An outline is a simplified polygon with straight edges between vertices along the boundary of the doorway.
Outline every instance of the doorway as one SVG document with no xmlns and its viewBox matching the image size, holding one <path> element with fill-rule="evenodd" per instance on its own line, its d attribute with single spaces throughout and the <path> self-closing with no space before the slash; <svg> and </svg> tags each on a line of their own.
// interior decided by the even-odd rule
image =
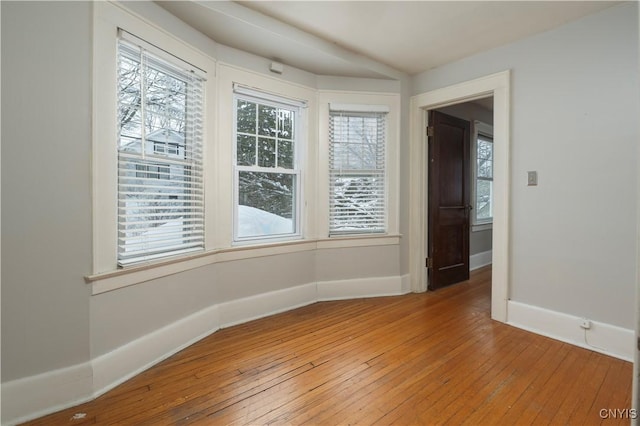
<svg viewBox="0 0 640 426">
<path fill-rule="evenodd" d="M 428 201 L 426 196 L 428 165 L 426 158 L 426 128 L 427 122 L 426 111 L 455 104 L 493 96 L 494 102 L 494 162 L 495 178 L 493 184 L 493 225 L 492 234 L 493 246 L 491 298 L 491 318 L 503 322 L 507 322 L 508 281 L 509 275 L 509 179 L 510 79 L 509 70 L 499 73 L 414 96 L 411 100 L 410 201 L 410 233 L 409 238 L 411 287 L 415 291 L 425 291 L 427 287 L 427 275 L 425 266 L 426 250 L 424 242 L 427 238 L 427 223 L 424 213 L 428 207 Z"/>
<path fill-rule="evenodd" d="M 471 271 L 490 265 L 492 260 L 493 180 L 493 96 L 429 111 L 429 125 L 433 133 L 428 139 L 429 146 L 428 190 L 427 234 L 428 238 L 426 249 L 429 261 L 428 274 L 428 289 L 433 290 L 467 280 Z"/>
</svg>

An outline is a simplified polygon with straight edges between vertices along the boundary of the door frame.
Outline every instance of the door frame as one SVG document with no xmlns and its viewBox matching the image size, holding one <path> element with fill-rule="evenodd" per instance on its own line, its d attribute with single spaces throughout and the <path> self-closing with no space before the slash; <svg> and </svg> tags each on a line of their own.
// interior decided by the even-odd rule
<svg viewBox="0 0 640 426">
<path fill-rule="evenodd" d="M 410 273 L 411 288 L 415 292 L 424 292 L 427 288 L 427 276 L 425 267 L 427 228 L 426 214 L 427 208 L 427 180 L 428 172 L 426 131 L 428 110 L 471 101 L 493 95 L 494 101 L 494 171 L 493 224 L 491 318 L 498 321 L 507 322 L 507 306 L 509 293 L 510 247 L 510 103 L 510 69 L 498 73 L 413 96 L 410 101 L 410 201 L 409 233 Z"/>
</svg>

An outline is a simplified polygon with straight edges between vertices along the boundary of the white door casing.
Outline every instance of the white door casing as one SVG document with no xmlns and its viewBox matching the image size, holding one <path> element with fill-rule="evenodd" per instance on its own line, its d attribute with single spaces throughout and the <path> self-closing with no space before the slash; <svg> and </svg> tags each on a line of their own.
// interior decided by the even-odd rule
<svg viewBox="0 0 640 426">
<path fill-rule="evenodd" d="M 411 142 L 410 149 L 410 228 L 409 236 L 411 289 L 415 292 L 426 291 L 426 270 L 425 266 L 427 227 L 426 217 L 427 205 L 427 195 L 426 126 L 427 110 L 465 102 L 493 95 L 494 101 L 494 146 L 493 253 L 491 307 L 491 317 L 496 321 L 507 322 L 507 309 L 509 281 L 509 235 L 510 223 L 509 216 L 510 194 L 510 69 L 502 72 L 413 96 L 410 103 Z"/>
</svg>

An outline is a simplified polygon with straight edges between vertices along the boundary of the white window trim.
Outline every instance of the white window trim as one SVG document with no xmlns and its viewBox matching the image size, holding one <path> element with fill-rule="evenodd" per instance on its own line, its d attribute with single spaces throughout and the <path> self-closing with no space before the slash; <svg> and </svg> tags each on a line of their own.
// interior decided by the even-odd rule
<svg viewBox="0 0 640 426">
<path fill-rule="evenodd" d="M 493 126 L 483 122 L 476 120 L 473 122 L 472 141 L 472 179 L 473 181 L 471 186 L 472 192 L 471 196 L 473 204 L 472 217 L 472 227 L 471 225 L 472 232 L 478 232 L 493 229 L 493 217 L 489 219 L 477 220 L 476 212 L 477 174 L 477 144 L 478 136 L 481 135 L 490 136 L 493 140 Z"/>
<path fill-rule="evenodd" d="M 214 60 L 160 29 L 148 23 L 117 4 L 97 1 L 94 5 L 93 70 L 93 94 L 92 173 L 93 241 L 93 275 L 117 271 L 117 86 L 117 48 L 118 34 L 121 29 L 161 49 L 174 54 L 184 61 L 206 72 L 208 76 L 205 88 L 205 111 L 203 135 L 203 159 L 205 190 L 205 250 L 213 248 L 212 239 L 212 213 L 214 209 L 212 192 L 214 176 L 208 176 L 206 170 L 211 168 L 213 126 L 215 122 L 215 73 L 216 65 Z"/>
<path fill-rule="evenodd" d="M 319 238 L 325 238 L 329 236 L 329 136 L 329 118 L 330 110 L 342 109 L 363 112 L 363 110 L 377 112 L 387 112 L 386 164 L 385 171 L 385 185 L 386 233 L 367 233 L 353 234 L 353 237 L 366 237 L 370 235 L 397 235 L 399 231 L 399 152 L 400 130 L 399 124 L 400 112 L 400 94 L 364 92 L 352 92 L 320 90 L 319 95 L 319 128 L 318 181 L 317 211 L 322 213 L 318 215 L 318 223 Z M 340 238 L 345 235 L 334 235 L 332 239 Z"/>
<path fill-rule="evenodd" d="M 257 247 L 282 242 L 313 239 L 315 235 L 315 214 L 312 208 L 307 208 L 308 201 L 315 196 L 315 163 L 310 160 L 316 157 L 317 124 L 315 119 L 317 90 L 219 62 L 218 67 L 219 140 L 223 142 L 219 146 L 216 172 L 222 184 L 218 188 L 218 201 L 228 200 L 229 206 L 222 205 L 218 209 L 216 240 L 216 246 L 224 248 L 235 247 Z M 299 107 L 297 153 L 298 168 L 300 169 L 299 179 L 298 209 L 298 233 L 262 238 L 248 238 L 235 241 L 235 218 L 237 214 L 236 151 L 235 135 L 236 125 L 235 98 L 238 91 L 247 96 L 264 99 L 265 103 L 274 102 Z"/>
</svg>

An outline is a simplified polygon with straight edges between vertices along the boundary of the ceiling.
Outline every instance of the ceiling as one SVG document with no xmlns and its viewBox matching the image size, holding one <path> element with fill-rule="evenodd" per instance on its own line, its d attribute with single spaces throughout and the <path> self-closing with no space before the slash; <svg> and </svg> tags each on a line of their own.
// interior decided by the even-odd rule
<svg viewBox="0 0 640 426">
<path fill-rule="evenodd" d="M 318 74 L 378 78 L 398 78 L 399 73 L 414 74 L 548 30 L 618 3 L 611 1 L 316 1 L 157 1 L 159 5 L 217 42 Z"/>
</svg>

